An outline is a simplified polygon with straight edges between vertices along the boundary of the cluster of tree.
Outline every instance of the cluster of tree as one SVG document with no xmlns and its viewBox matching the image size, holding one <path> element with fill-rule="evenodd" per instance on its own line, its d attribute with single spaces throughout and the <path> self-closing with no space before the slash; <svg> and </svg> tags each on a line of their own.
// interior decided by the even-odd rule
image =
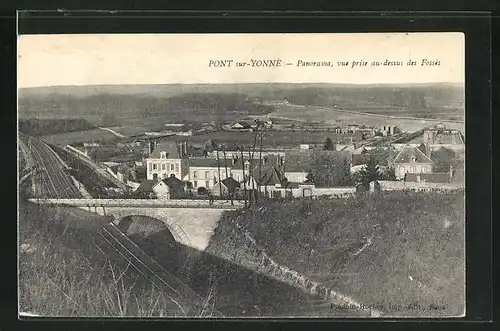
<svg viewBox="0 0 500 331">
<path fill-rule="evenodd" d="M 450 164 L 455 169 L 463 169 L 465 163 L 457 157 L 456 153 L 452 150 L 443 147 L 438 150 L 431 152 L 431 159 L 435 162 L 433 166 L 433 172 L 441 173 L 450 171 Z"/>
<path fill-rule="evenodd" d="M 351 163 L 349 159 L 340 154 L 312 153 L 311 158 L 311 172 L 308 176 L 306 182 L 315 184 L 319 186 L 327 187 L 338 186 L 351 186 L 360 183 L 367 187 L 371 181 L 378 180 L 396 180 L 395 171 L 394 167 L 389 167 L 388 161 L 390 157 L 390 151 L 379 148 L 372 151 L 367 158 L 366 166 L 356 173 L 351 174 Z M 327 138 L 323 147 L 324 150 L 333 150 L 336 148 L 330 138 Z"/>
<path fill-rule="evenodd" d="M 380 166 L 375 156 L 371 156 L 368 160 L 367 165 L 359 171 L 355 173 L 353 177 L 355 183 L 362 184 L 365 188 L 369 188 L 369 183 L 376 180 L 392 180 L 392 181 L 396 180 L 395 169 L 392 167 L 387 168 L 387 171 L 381 171 Z"/>
<path fill-rule="evenodd" d="M 323 144 L 323 149 L 326 150 L 334 150 L 336 149 L 335 145 L 330 138 L 327 138 L 325 141 L 324 146 Z"/>
<path fill-rule="evenodd" d="M 291 103 L 306 105 L 329 106 L 349 107 L 354 106 L 358 107 L 361 105 L 368 106 L 391 106 L 400 107 L 408 109 L 422 109 L 451 103 L 462 93 L 462 89 L 450 86 L 393 87 L 370 86 L 357 88 L 353 87 L 313 87 L 300 89 L 290 90 L 287 96 Z"/>
<path fill-rule="evenodd" d="M 186 93 L 168 97 L 163 97 L 143 95 L 109 94 L 103 94 L 80 97 L 76 98 L 70 95 L 50 94 L 52 95 L 24 97 L 19 100 L 19 114 L 24 117 L 35 117 L 41 114 L 63 117 L 81 117 L 93 121 L 97 124 L 107 126 L 121 125 L 121 120 L 128 118 L 147 118 L 159 116 L 171 116 L 178 120 L 189 118 L 190 114 L 186 116 L 186 110 L 196 111 L 198 115 L 220 115 L 231 114 L 235 112 L 251 114 L 264 114 L 273 111 L 274 107 L 254 103 L 245 94 L 235 93 Z"/>
<path fill-rule="evenodd" d="M 29 118 L 31 119 L 19 120 L 19 131 L 33 136 L 40 136 L 58 133 L 67 132 L 86 130 L 94 128 L 94 126 L 84 119 L 43 119 Z"/>
<path fill-rule="evenodd" d="M 307 178 L 307 182 L 312 183 L 318 186 L 328 187 L 337 186 L 351 186 L 353 183 L 353 179 L 350 172 L 350 163 L 347 158 L 335 155 L 320 153 L 311 153 L 311 171 Z"/>
<path fill-rule="evenodd" d="M 208 109 L 214 113 L 225 113 L 237 111 L 239 112 L 243 111 L 249 114 L 262 114 L 271 112 L 274 108 L 271 106 L 261 105 L 254 102 L 244 94 L 236 93 L 188 93 L 170 97 L 165 103 L 165 105 L 171 107 L 176 107 L 184 109 L 204 110 Z"/>
</svg>

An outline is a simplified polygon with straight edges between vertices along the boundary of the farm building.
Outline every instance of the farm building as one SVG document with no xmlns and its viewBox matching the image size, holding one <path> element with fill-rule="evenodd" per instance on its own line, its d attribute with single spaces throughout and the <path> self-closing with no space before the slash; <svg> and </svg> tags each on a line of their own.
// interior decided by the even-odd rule
<svg viewBox="0 0 500 331">
<path fill-rule="evenodd" d="M 432 173 L 432 169 L 434 162 L 426 155 L 419 149 L 413 146 L 404 146 L 390 163 L 394 167 L 396 174 L 396 179 L 403 179 L 407 173 L 417 174 L 428 173 Z"/>
<path fill-rule="evenodd" d="M 173 174 L 168 178 L 162 179 L 152 186 L 152 189 L 155 195 L 159 199 L 170 199 L 183 198 L 185 195 L 185 183 L 181 180 L 177 178 Z"/>
</svg>

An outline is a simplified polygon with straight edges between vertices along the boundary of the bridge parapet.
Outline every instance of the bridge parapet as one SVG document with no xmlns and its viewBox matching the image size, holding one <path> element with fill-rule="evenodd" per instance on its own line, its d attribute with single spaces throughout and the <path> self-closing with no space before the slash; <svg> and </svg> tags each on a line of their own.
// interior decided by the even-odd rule
<svg viewBox="0 0 500 331">
<path fill-rule="evenodd" d="M 91 206 L 92 207 L 98 206 L 99 207 L 141 207 L 164 208 L 168 207 L 175 208 L 199 208 L 222 209 L 238 209 L 244 207 L 244 201 L 233 201 L 232 205 L 230 201 L 214 201 L 211 203 L 206 200 L 184 200 L 180 199 L 174 200 L 139 199 L 44 199 L 42 202 L 35 199 L 30 199 L 34 202 L 39 202 L 45 204 L 65 205 L 83 207 Z"/>
</svg>

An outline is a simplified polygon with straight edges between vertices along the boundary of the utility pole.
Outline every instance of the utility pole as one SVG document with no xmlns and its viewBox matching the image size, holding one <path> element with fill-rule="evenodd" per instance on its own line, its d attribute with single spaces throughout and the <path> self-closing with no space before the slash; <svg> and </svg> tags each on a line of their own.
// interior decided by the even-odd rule
<svg viewBox="0 0 500 331">
<path fill-rule="evenodd" d="M 245 207 L 247 207 L 247 192 L 246 185 L 245 170 L 245 166 L 244 162 L 243 151 L 244 147 L 240 145 L 238 149 L 240 150 L 242 166 L 243 181 L 244 189 L 244 199 Z"/>
<path fill-rule="evenodd" d="M 259 198 L 261 195 L 261 190 L 262 172 L 262 154 L 263 132 L 263 126 L 261 126 L 260 130 L 260 139 L 259 158 L 259 182 L 256 184 L 258 184 Z"/>
<path fill-rule="evenodd" d="M 222 185 L 220 177 L 220 167 L 219 156 L 218 149 L 219 151 L 219 146 L 217 143 L 216 148 L 217 165 L 218 173 L 218 179 L 220 191 L 220 196 L 222 200 Z"/>
<path fill-rule="evenodd" d="M 251 148 L 252 147 L 248 146 L 248 152 L 250 160 L 249 161 L 249 179 L 253 179 L 252 174 L 252 168 L 253 154 L 251 154 Z M 255 180 L 252 180 L 251 185 L 252 183 L 252 188 L 251 195 L 250 195 L 252 198 L 250 203 L 253 203 L 255 191 L 254 191 L 255 189 L 254 184 Z M 255 148 L 255 145 L 254 146 Z"/>
<path fill-rule="evenodd" d="M 225 169 L 226 179 L 229 178 L 228 173 L 227 163 L 226 152 L 226 147 L 227 146 L 223 145 L 223 149 L 224 163 Z M 229 187 L 228 186 L 228 191 L 229 197 L 231 201 L 231 205 L 235 204 L 233 202 L 232 193 Z"/>
</svg>

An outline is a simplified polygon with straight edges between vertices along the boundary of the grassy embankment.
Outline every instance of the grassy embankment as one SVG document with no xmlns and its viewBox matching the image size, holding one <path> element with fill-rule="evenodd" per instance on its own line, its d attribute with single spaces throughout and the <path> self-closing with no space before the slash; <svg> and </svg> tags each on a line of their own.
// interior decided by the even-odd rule
<svg viewBox="0 0 500 331">
<path fill-rule="evenodd" d="M 22 202 L 20 206 L 19 231 L 19 293 L 20 311 L 46 316 L 72 316 L 76 317 L 97 316 L 181 316 L 178 306 L 171 301 L 167 295 L 156 288 L 136 272 L 134 268 L 123 263 L 111 260 L 93 243 L 98 239 L 96 228 L 109 220 L 97 219 L 97 215 L 76 209 L 58 209 L 54 207 L 37 206 L 28 202 Z"/>
<path fill-rule="evenodd" d="M 271 204 L 254 208 L 240 215 L 236 212 L 227 213 L 217 227 L 209 249 L 213 251 L 234 250 L 238 243 L 231 243 L 233 219 L 246 228 L 259 245 L 279 264 L 290 267 L 310 279 L 342 293 L 365 305 L 379 305 L 388 316 L 442 316 L 459 315 L 464 312 L 465 229 L 464 194 L 444 194 L 396 192 L 373 196 L 343 200 L 304 200 L 281 204 Z M 415 304 L 424 307 L 426 311 L 407 308 Z"/>
</svg>

